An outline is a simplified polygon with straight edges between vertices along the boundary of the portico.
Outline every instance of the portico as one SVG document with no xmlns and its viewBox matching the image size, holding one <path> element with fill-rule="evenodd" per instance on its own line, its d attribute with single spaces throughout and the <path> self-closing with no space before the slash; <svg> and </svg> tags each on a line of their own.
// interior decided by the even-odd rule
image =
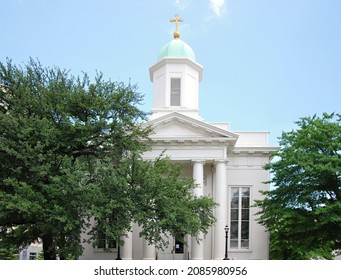
<svg viewBox="0 0 341 280">
<path fill-rule="evenodd" d="M 176 253 L 175 250 L 176 243 L 174 239 L 168 249 L 167 247 L 163 250 L 156 250 L 155 245 L 148 244 L 146 240 L 142 240 L 142 259 L 146 260 L 161 259 L 190 259 L 194 260 L 213 259 L 222 259 L 224 256 L 224 247 L 222 244 L 224 237 L 220 238 L 219 226 L 223 229 L 227 222 L 227 206 L 226 199 L 218 199 L 221 196 L 228 193 L 228 187 L 225 180 L 226 170 L 226 160 L 213 161 L 197 160 L 180 161 L 184 166 L 184 175 L 187 176 L 190 172 L 198 187 L 194 189 L 194 195 L 200 196 L 205 195 L 213 197 L 220 205 L 216 209 L 216 213 L 217 223 L 207 236 L 201 235 L 200 237 L 203 241 L 199 243 L 193 238 L 186 236 L 187 243 L 183 253 Z M 133 227 L 133 231 L 124 240 L 125 244 L 121 250 L 121 257 L 126 260 L 131 259 L 140 259 L 135 251 L 137 246 L 132 246 L 139 242 L 138 234 L 139 230 Z M 221 231 L 224 235 L 224 230 Z"/>
</svg>

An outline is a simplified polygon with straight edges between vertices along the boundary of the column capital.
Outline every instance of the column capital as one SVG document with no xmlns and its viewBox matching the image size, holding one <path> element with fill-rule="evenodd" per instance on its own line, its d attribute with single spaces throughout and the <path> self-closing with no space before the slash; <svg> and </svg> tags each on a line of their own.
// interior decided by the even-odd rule
<svg viewBox="0 0 341 280">
<path fill-rule="evenodd" d="M 204 159 L 192 159 L 191 162 L 192 164 L 199 163 L 205 164 L 206 160 Z"/>
<path fill-rule="evenodd" d="M 230 161 L 227 159 L 215 159 L 214 161 L 214 165 L 218 164 L 219 163 L 226 163 L 226 164 Z"/>
</svg>

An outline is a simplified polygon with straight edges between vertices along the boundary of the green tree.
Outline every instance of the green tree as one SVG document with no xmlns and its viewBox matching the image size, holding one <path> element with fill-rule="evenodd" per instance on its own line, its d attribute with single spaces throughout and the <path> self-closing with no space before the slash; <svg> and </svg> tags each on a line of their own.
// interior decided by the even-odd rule
<svg viewBox="0 0 341 280">
<path fill-rule="evenodd" d="M 181 178 L 181 166 L 170 163 L 167 158 L 160 157 L 155 162 L 133 161 L 133 168 L 130 174 L 133 196 L 137 207 L 134 214 L 134 221 L 143 226 L 141 234 L 150 242 L 162 247 L 165 243 L 168 244 L 168 239 L 162 239 L 163 236 L 172 236 L 179 240 L 183 240 L 184 235 L 190 235 L 200 241 L 198 234 L 201 232 L 206 234 L 209 227 L 213 225 L 216 220 L 213 214 L 213 210 L 216 205 L 212 199 L 204 196 L 199 197 L 193 196 L 193 189 L 197 187 L 191 178 Z"/>
<path fill-rule="evenodd" d="M 264 192 L 265 198 L 255 204 L 261 208 L 259 219 L 262 224 L 266 226 L 270 234 L 270 256 L 274 259 L 289 259 L 332 258 L 332 252 L 337 251 L 341 248 L 341 114 L 325 114 L 321 117 L 316 116 L 303 118 L 296 122 L 298 128 L 287 133 L 283 132 L 280 141 L 280 149 L 275 154 L 275 160 L 267 165 L 266 169 L 270 170 L 272 175 L 271 183 L 275 186 L 272 190 Z"/>
<path fill-rule="evenodd" d="M 22 67 L 14 65 L 10 60 L 0 64 L 0 224 L 1 239 L 18 246 L 26 246 L 38 240 L 43 242 L 44 259 L 55 259 L 57 254 L 62 258 L 77 258 L 81 253 L 80 234 L 89 227 L 89 220 L 92 216 L 95 221 L 91 232 L 94 242 L 101 231 L 114 240 L 123 235 L 134 221 L 145 227 L 143 234 L 152 242 L 160 241 L 160 233 L 166 231 L 176 235 L 181 229 L 183 234 L 189 233 L 196 236 L 199 230 L 205 231 L 214 221 L 212 211 L 214 204 L 211 199 L 191 197 L 190 191 L 194 186 L 193 182 L 184 181 L 177 177 L 180 173 L 166 169 L 159 168 L 158 162 L 163 162 L 166 167 L 165 159 L 160 159 L 151 164 L 142 161 L 141 154 L 149 148 L 147 144 L 151 128 L 142 124 L 148 115 L 138 108 L 143 96 L 137 92 L 136 86 L 104 80 L 102 74 L 97 74 L 93 83 L 85 73 L 82 77 L 73 77 L 67 71 L 56 68 L 45 68 L 38 62 L 31 59 L 28 64 Z M 182 188 L 183 202 L 186 197 L 189 201 L 183 204 L 183 210 L 192 209 L 191 213 L 181 213 L 181 207 L 174 207 L 174 213 L 165 217 L 159 216 L 162 226 L 150 223 L 156 216 L 152 216 L 150 211 L 141 212 L 142 206 L 146 207 L 145 200 L 157 186 L 164 186 L 165 201 L 171 204 L 172 197 L 177 197 L 177 188 Z M 174 215 L 181 219 L 181 214 L 187 214 L 186 226 L 180 229 Z M 156 212 L 167 211 L 161 200 L 149 205 L 154 207 Z M 140 169 L 146 170 L 141 174 Z"/>
<path fill-rule="evenodd" d="M 149 243 L 161 247 L 168 244 L 168 237 L 172 236 L 181 241 L 186 234 L 196 237 L 199 242 L 199 232 L 207 233 L 208 228 L 212 226 L 216 220 L 213 214 L 213 210 L 216 205 L 212 199 L 207 197 L 195 197 L 192 193 L 196 185 L 191 178 L 181 178 L 182 166 L 173 164 L 165 157 L 161 156 L 153 161 L 144 161 L 139 155 L 133 154 L 122 160 L 118 168 L 106 163 L 97 166 L 96 175 L 99 179 L 95 187 L 100 189 L 94 193 L 99 194 L 95 199 L 93 215 L 96 222 L 95 226 L 92 230 L 92 236 L 96 238 L 96 232 L 104 232 L 106 237 L 111 240 L 116 240 L 126 234 L 131 228 L 131 222 L 135 222 L 142 227 L 140 235 L 147 239 Z"/>
<path fill-rule="evenodd" d="M 2 240 L 0 238 L 0 260 L 14 260 L 18 259 L 19 249 L 20 248 L 17 248 L 11 244 L 7 244 Z"/>
<path fill-rule="evenodd" d="M 0 251 L 0 260 L 16 260 L 17 258 L 18 250 L 16 251 L 12 248 L 1 248 Z"/>
</svg>

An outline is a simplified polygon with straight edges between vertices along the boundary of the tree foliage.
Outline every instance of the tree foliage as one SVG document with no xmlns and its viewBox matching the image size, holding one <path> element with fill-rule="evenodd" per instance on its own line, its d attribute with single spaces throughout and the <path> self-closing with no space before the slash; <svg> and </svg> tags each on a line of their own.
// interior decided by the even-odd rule
<svg viewBox="0 0 341 280">
<path fill-rule="evenodd" d="M 14 260 L 18 259 L 19 251 L 18 247 L 17 247 L 12 244 L 7 244 L 2 240 L 0 240 L 0 260 Z"/>
<path fill-rule="evenodd" d="M 137 92 L 136 86 L 104 80 L 102 74 L 97 74 L 93 83 L 85 73 L 82 77 L 75 77 L 57 67 L 45 68 L 37 61 L 31 59 L 24 67 L 14 65 L 10 60 L 0 65 L 0 239 L 19 246 L 25 246 L 36 241 L 43 241 L 44 259 L 55 259 L 57 253 L 61 259 L 72 256 L 76 259 L 81 253 L 80 234 L 89 227 L 90 216 L 96 221 L 91 230 L 92 240 L 96 240 L 99 232 L 103 232 L 112 239 L 117 239 L 130 229 L 132 222 L 136 222 L 145 228 L 142 234 L 151 242 L 162 243 L 160 234 L 165 232 L 197 235 L 198 230 L 205 231 L 214 221 L 212 210 L 214 203 L 209 199 L 192 197 L 190 191 L 194 186 L 193 182 L 178 178 L 180 173 L 164 157 L 152 162 L 144 162 L 140 155 L 149 148 L 147 144 L 151 128 L 142 124 L 146 119 L 147 114 L 138 108 L 143 96 Z M 182 226 L 178 225 L 176 217 L 187 217 Z M 173 197 L 179 200 L 182 204 L 173 202 Z M 169 212 L 165 204 L 169 204 Z"/>
<path fill-rule="evenodd" d="M 134 154 L 121 161 L 120 167 L 113 167 L 105 163 L 97 165 L 96 175 L 99 179 L 95 187 L 100 189 L 94 192 L 101 195 L 94 198 L 94 217 L 97 226 L 93 228 L 91 235 L 95 237 L 97 231 L 104 232 L 106 237 L 112 241 L 124 235 L 131 229 L 131 222 L 137 223 L 141 228 L 140 236 L 146 238 L 150 244 L 154 244 L 158 247 L 162 247 L 168 244 L 168 237 L 172 236 L 181 240 L 184 234 L 189 234 L 199 239 L 199 232 L 207 233 L 208 228 L 216 221 L 213 214 L 215 204 L 211 198 L 205 197 L 195 197 L 192 191 L 196 186 L 191 178 L 181 178 L 182 166 L 173 164 L 165 157 L 161 156 L 153 161 L 143 161 L 139 155 Z"/>
<path fill-rule="evenodd" d="M 303 118 L 296 122 L 298 128 L 287 133 L 283 132 L 280 141 L 280 149 L 275 154 L 275 160 L 267 165 L 266 169 L 270 170 L 273 176 L 271 182 L 274 186 L 273 190 L 264 192 L 265 196 L 264 200 L 255 202 L 261 208 L 259 220 L 270 231 L 271 245 L 271 257 L 277 259 L 333 258 L 332 253 L 341 248 L 341 114 L 325 114 L 320 117 L 316 116 Z"/>
</svg>

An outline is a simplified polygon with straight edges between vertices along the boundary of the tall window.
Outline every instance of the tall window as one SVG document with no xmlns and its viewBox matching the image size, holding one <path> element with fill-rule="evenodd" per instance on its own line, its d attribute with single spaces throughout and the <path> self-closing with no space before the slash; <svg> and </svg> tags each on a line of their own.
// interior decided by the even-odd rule
<svg viewBox="0 0 341 280">
<path fill-rule="evenodd" d="M 180 106 L 181 92 L 181 79 L 179 78 L 171 78 L 171 82 L 170 99 L 170 105 L 173 106 Z"/>
<path fill-rule="evenodd" d="M 231 187 L 230 200 L 230 249 L 248 249 L 250 245 L 250 187 Z"/>
</svg>

